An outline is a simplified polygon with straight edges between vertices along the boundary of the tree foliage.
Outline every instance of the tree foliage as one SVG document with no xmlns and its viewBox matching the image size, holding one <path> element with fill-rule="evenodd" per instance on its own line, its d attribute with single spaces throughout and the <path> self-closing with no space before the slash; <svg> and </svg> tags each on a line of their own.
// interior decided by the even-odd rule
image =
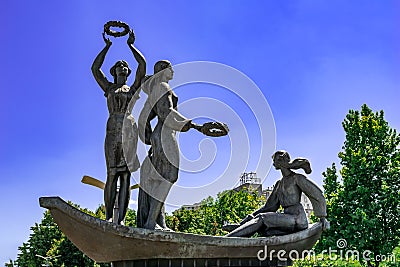
<svg viewBox="0 0 400 267">
<path fill-rule="evenodd" d="M 340 173 L 342 179 L 340 183 L 335 163 L 323 173 L 325 194 L 328 210 L 328 219 L 331 223 L 331 230 L 325 233 L 319 245 L 320 250 L 329 247 L 336 248 L 336 242 L 340 239 L 346 239 L 347 243 L 346 249 L 355 249 L 359 251 L 372 251 L 371 259 L 378 255 L 385 255 L 390 254 L 400 241 L 400 137 L 396 130 L 392 129 L 385 120 L 383 111 L 375 113 L 365 105 L 362 105 L 361 112 L 350 110 L 343 123 L 346 139 L 339 157 L 341 166 Z M 379 265 L 379 260 L 370 260 L 367 265 Z"/>
<path fill-rule="evenodd" d="M 37 256 L 37 255 L 46 256 L 48 251 L 52 248 L 54 240 L 59 240 L 61 237 L 61 233 L 51 217 L 50 212 L 46 211 L 42 220 L 39 224 L 37 222 L 31 229 L 31 233 L 28 241 L 22 244 L 19 248 L 20 252 L 15 263 L 17 266 L 21 266 L 32 267 L 41 266 L 45 263 L 44 259 Z"/>
<path fill-rule="evenodd" d="M 58 267 L 71 267 L 75 266 L 80 267 L 84 266 L 89 267 L 101 266 L 102 267 L 111 266 L 108 264 L 98 264 L 96 263 L 85 255 L 61 232 L 51 216 L 50 212 L 46 211 L 43 218 L 40 223 L 36 223 L 31 229 L 31 233 L 29 239 L 19 247 L 19 253 L 16 260 L 13 262 L 11 261 L 4 266 L 18 266 L 29 267 L 46 266 L 46 265 Z M 82 211 L 93 216 L 101 219 L 105 219 L 105 210 L 104 205 L 102 205 L 94 212 L 87 209 L 79 209 Z M 136 212 L 129 209 L 124 223 L 128 226 L 136 226 Z M 79 206 L 75 205 L 74 206 L 79 208 Z"/>
<path fill-rule="evenodd" d="M 293 267 L 362 267 L 361 263 L 358 261 L 354 259 L 344 259 L 340 257 L 340 255 L 333 254 L 329 256 L 327 255 L 318 255 L 314 258 L 298 260 L 294 260 Z"/>
<path fill-rule="evenodd" d="M 238 192 L 230 190 L 219 193 L 215 200 L 211 197 L 204 199 L 201 203 L 199 208 L 195 210 L 180 209 L 173 212 L 172 216 L 167 216 L 167 224 L 172 230 L 182 232 L 211 235 L 223 235 L 227 233 L 221 229 L 225 222 L 238 222 L 248 214 L 251 213 L 265 203 L 265 196 L 260 197 L 255 193 L 251 193 L 245 190 L 243 190 Z"/>
</svg>

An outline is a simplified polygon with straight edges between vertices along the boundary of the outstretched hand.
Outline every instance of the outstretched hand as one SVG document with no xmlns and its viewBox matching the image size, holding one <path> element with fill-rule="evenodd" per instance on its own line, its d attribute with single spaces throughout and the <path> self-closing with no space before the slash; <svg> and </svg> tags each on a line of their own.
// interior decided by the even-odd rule
<svg viewBox="0 0 400 267">
<path fill-rule="evenodd" d="M 104 31 L 102 34 L 104 42 L 106 43 L 106 46 L 111 46 L 112 43 L 110 39 L 108 38 L 106 38 L 105 33 Z"/>
<path fill-rule="evenodd" d="M 127 40 L 127 44 L 130 45 L 134 43 L 135 39 L 135 35 L 132 29 L 129 31 L 129 36 Z"/>
<path fill-rule="evenodd" d="M 191 128 L 193 128 L 205 135 L 207 136 L 216 137 L 224 136 L 228 134 L 229 130 L 228 126 L 226 124 L 218 122 L 208 122 L 201 125 L 200 125 L 192 123 Z"/>
</svg>

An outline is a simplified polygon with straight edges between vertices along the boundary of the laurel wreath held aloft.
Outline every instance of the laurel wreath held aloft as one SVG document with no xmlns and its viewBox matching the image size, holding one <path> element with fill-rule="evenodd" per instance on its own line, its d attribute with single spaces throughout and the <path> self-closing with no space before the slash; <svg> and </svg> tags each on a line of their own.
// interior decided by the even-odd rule
<svg viewBox="0 0 400 267">
<path fill-rule="evenodd" d="M 108 21 L 104 26 L 104 32 L 111 36 L 116 37 L 120 37 L 128 34 L 130 30 L 129 25 L 123 22 L 119 21 Z M 121 28 L 124 30 L 120 31 L 115 31 L 110 28 L 113 27 Z"/>
<path fill-rule="evenodd" d="M 227 135 L 229 131 L 229 129 L 227 125 L 223 123 L 219 122 L 206 122 L 208 123 L 204 123 L 201 128 L 201 132 L 205 135 L 214 137 L 218 137 Z"/>
</svg>

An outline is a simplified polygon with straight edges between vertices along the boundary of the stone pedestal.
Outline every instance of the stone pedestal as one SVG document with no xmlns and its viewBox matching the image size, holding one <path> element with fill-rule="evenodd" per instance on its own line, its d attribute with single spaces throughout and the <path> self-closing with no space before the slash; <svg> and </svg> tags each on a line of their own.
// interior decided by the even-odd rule
<svg viewBox="0 0 400 267">
<path fill-rule="evenodd" d="M 113 262 L 113 267 L 209 267 L 242 266 L 266 266 L 270 267 L 285 266 L 292 266 L 292 261 L 289 260 L 285 261 L 278 261 L 278 259 L 261 261 L 257 259 L 251 258 L 233 259 L 225 258 L 220 259 L 161 259 L 141 260 L 121 261 L 117 262 Z"/>
</svg>

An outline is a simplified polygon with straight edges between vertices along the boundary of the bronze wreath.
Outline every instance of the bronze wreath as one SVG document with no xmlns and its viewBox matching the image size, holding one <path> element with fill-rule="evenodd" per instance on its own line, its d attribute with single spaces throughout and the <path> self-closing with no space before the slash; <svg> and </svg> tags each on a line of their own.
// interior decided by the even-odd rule
<svg viewBox="0 0 400 267">
<path fill-rule="evenodd" d="M 120 37 L 128 34 L 130 29 L 128 24 L 125 23 L 120 21 L 108 21 L 104 26 L 104 32 L 111 36 L 118 37 Z M 123 31 L 120 32 L 114 31 L 109 28 L 114 27 L 123 28 Z"/>
<path fill-rule="evenodd" d="M 201 132 L 205 135 L 214 137 L 218 137 L 227 135 L 229 131 L 229 129 L 227 125 L 223 123 L 217 122 L 206 122 L 201 128 Z"/>
</svg>

